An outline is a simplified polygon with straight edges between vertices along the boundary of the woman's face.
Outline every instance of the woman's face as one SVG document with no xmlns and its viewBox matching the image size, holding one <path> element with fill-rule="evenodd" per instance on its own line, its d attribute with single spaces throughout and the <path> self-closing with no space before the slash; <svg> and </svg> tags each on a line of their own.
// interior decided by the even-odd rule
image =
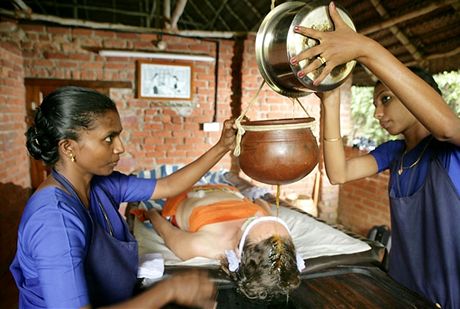
<svg viewBox="0 0 460 309">
<path fill-rule="evenodd" d="M 99 116 L 94 120 L 93 125 L 90 130 L 81 130 L 79 133 L 79 138 L 75 152 L 76 162 L 77 166 L 84 171 L 94 175 L 110 175 L 120 159 L 120 155 L 124 152 L 124 147 L 120 137 L 122 130 L 119 114 L 115 111 L 109 111 Z"/>
<path fill-rule="evenodd" d="M 374 89 L 374 102 L 373 102 L 375 109 L 374 116 L 379 122 L 381 127 L 393 135 L 397 135 L 402 133 L 417 122 L 415 118 L 400 101 L 386 86 L 379 82 Z"/>
</svg>

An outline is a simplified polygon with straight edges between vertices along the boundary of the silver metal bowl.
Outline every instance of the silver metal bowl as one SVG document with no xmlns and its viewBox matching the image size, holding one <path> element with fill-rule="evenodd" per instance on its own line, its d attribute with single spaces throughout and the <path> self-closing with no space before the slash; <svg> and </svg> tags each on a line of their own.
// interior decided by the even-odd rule
<svg viewBox="0 0 460 309">
<path fill-rule="evenodd" d="M 323 66 L 301 78 L 297 78 L 297 73 L 308 65 L 311 60 L 304 60 L 295 65 L 291 65 L 289 59 L 303 51 L 316 45 L 317 41 L 294 32 L 294 27 L 298 25 L 322 31 L 333 31 L 333 25 L 328 12 L 328 4 L 324 1 L 313 1 L 307 4 L 303 2 L 293 1 L 284 3 L 274 8 L 263 20 L 256 36 L 256 58 L 260 73 L 271 88 L 282 95 L 290 97 L 300 97 L 315 92 L 327 91 L 336 88 L 346 79 L 353 69 L 356 63 L 352 61 L 334 68 L 330 74 L 317 86 L 313 85 L 313 81 L 321 72 Z M 356 31 L 352 20 L 342 8 L 338 7 L 338 12 L 347 24 Z"/>
</svg>

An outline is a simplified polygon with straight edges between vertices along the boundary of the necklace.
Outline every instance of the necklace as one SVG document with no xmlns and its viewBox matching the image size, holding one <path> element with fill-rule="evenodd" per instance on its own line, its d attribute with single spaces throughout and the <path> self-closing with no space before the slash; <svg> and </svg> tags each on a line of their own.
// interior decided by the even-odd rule
<svg viewBox="0 0 460 309">
<path fill-rule="evenodd" d="M 401 157 L 401 160 L 400 165 L 397 171 L 398 175 L 400 175 L 402 174 L 404 170 L 413 168 L 415 166 L 419 163 L 432 139 L 432 137 L 431 137 L 424 147 L 419 156 L 410 166 L 405 167 L 403 166 L 404 156 L 406 155 L 407 151 L 407 150 L 404 151 Z"/>
</svg>

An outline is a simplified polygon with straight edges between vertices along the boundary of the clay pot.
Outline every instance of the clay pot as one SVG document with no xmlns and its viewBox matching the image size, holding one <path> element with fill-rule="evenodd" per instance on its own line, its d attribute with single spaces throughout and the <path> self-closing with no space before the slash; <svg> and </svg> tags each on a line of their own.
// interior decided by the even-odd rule
<svg viewBox="0 0 460 309">
<path fill-rule="evenodd" d="M 288 184 L 299 180 L 308 175 L 318 162 L 319 151 L 317 142 L 310 128 L 314 118 L 297 118 L 295 119 L 282 119 L 251 121 L 246 121 L 241 123 L 246 132 L 243 136 L 240 144 L 241 150 L 239 157 L 239 163 L 242 171 L 254 180 L 267 184 L 278 185 Z"/>
</svg>

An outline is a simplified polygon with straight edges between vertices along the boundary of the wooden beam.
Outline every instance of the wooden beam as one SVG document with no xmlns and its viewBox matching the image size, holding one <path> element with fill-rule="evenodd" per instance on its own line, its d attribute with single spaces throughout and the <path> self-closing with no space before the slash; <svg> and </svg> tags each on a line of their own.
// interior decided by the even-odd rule
<svg viewBox="0 0 460 309">
<path fill-rule="evenodd" d="M 179 29 L 177 27 L 178 22 L 184 11 L 185 7 L 187 3 L 187 0 L 178 0 L 176 3 L 173 13 L 171 17 L 170 24 L 171 29 L 175 30 Z"/>
<path fill-rule="evenodd" d="M 247 34 L 244 32 L 216 31 L 202 31 L 198 30 L 178 31 L 173 31 L 162 29 L 158 29 L 117 24 L 94 22 L 77 19 L 72 19 L 33 13 L 29 15 L 22 12 L 11 11 L 0 8 L 0 15 L 3 15 L 22 20 L 36 21 L 49 22 L 64 26 L 82 27 L 94 29 L 142 33 L 150 33 L 178 35 L 185 37 L 231 39 Z"/>
<path fill-rule="evenodd" d="M 48 1 L 42 1 L 41 3 L 48 6 L 54 6 L 57 8 L 75 9 L 79 9 L 93 11 L 108 12 L 110 13 L 131 16 L 137 16 L 144 17 L 149 16 L 148 13 L 144 12 L 139 12 L 123 10 L 120 10 L 113 7 L 103 7 L 88 5 L 84 5 L 65 3 L 58 3 L 54 4 Z"/>
<path fill-rule="evenodd" d="M 421 54 L 417 49 L 410 41 L 405 34 L 401 32 L 399 28 L 395 26 L 390 26 L 389 29 L 393 34 L 409 52 L 416 61 L 420 61 L 422 59 L 422 55 Z M 389 15 L 385 8 L 380 4 L 382 3 L 378 0 L 370 0 L 370 1 L 376 10 L 379 14 L 381 16 L 386 19 L 388 19 Z"/>
<path fill-rule="evenodd" d="M 228 1 L 229 0 L 224 0 L 220 7 L 215 11 L 215 15 L 213 19 L 207 24 L 206 28 L 210 28 L 214 26 L 215 22 L 218 18 L 220 14 L 220 13 L 224 8 Z"/>
<path fill-rule="evenodd" d="M 203 21 L 206 22 L 208 21 L 208 18 L 205 16 L 203 14 L 199 8 L 197 7 L 193 1 L 189 2 L 191 4 L 191 6 L 196 12 Z M 204 27 L 205 26 L 204 23 L 200 24 Z M 207 1 L 204 2 L 207 3 Z M 193 21 L 193 18 L 192 19 Z"/>
<path fill-rule="evenodd" d="M 20 10 L 24 12 L 29 14 L 32 13 L 32 9 L 22 0 L 12 0 L 13 5 Z"/>
<path fill-rule="evenodd" d="M 225 7 L 236 20 L 243 26 L 244 30 L 246 30 L 247 32 L 248 28 L 247 25 L 243 22 L 241 18 L 236 14 L 230 6 L 226 4 Z M 222 18 L 221 19 L 222 21 Z"/>
<path fill-rule="evenodd" d="M 60 87 L 64 84 L 77 86 L 81 87 L 104 88 L 127 88 L 132 89 L 132 81 L 110 81 L 88 80 L 79 80 L 57 79 L 35 78 L 25 78 L 25 84 L 33 86 L 53 86 Z"/>
<path fill-rule="evenodd" d="M 460 54 L 460 47 L 458 47 L 454 49 L 447 52 L 441 53 L 431 54 L 424 57 L 419 61 L 414 61 L 406 63 L 404 64 L 407 66 L 416 65 L 422 63 L 426 61 L 431 60 L 450 57 Z"/>
<path fill-rule="evenodd" d="M 388 19 L 378 24 L 370 26 L 359 31 L 362 34 L 366 35 L 385 29 L 389 28 L 395 25 L 418 17 L 429 13 L 440 8 L 445 6 L 457 4 L 458 0 L 443 0 L 432 3 L 427 6 L 403 15 Z"/>
</svg>

